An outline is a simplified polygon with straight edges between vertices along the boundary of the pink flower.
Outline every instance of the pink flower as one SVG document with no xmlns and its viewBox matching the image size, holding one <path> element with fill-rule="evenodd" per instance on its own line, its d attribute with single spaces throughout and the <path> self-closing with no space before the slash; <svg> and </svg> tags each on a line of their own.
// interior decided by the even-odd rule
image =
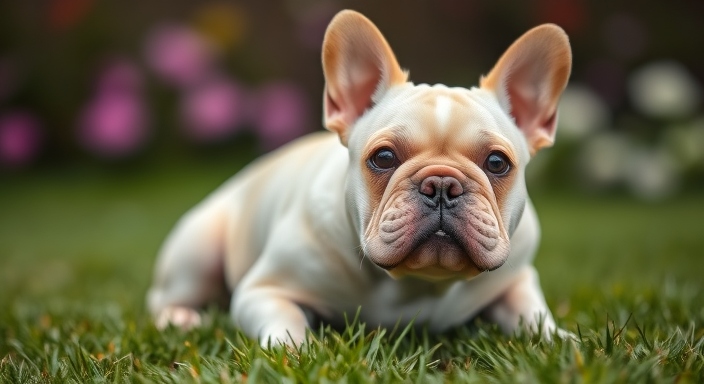
<svg viewBox="0 0 704 384">
<path fill-rule="evenodd" d="M 209 72 L 213 59 L 213 53 L 211 48 L 202 37 L 186 27 L 178 25 L 164 25 L 155 29 L 148 38 L 146 44 L 146 59 L 150 67 L 165 81 L 173 85 L 181 87 L 192 85 L 203 78 Z"/>
<path fill-rule="evenodd" d="M 200 141 L 214 141 L 222 139 L 235 132 L 244 119 L 244 94 L 237 84 L 222 77 L 209 80 L 188 90 L 182 102 L 181 111 L 188 135 Z"/>
<path fill-rule="evenodd" d="M 123 157 L 131 154 L 141 147 L 147 138 L 147 119 L 145 109 L 139 96 L 127 93 L 112 93 L 108 92 L 97 96 L 94 100 L 87 105 L 82 114 L 79 124 L 79 140 L 90 151 L 101 156 L 113 158 Z"/>
<path fill-rule="evenodd" d="M 255 120 L 259 135 L 266 149 L 273 149 L 309 131 L 310 117 L 310 104 L 305 91 L 295 84 L 281 82 L 267 85 L 260 89 L 257 99 Z"/>
<path fill-rule="evenodd" d="M 96 82 L 96 94 L 93 98 L 84 108 L 79 118 L 78 125 L 78 139 L 85 148 L 98 155 L 109 158 L 116 158 L 128 156 L 138 150 L 146 141 L 148 134 L 148 118 L 141 93 L 142 89 L 142 75 L 138 67 L 130 59 L 118 58 L 109 62 L 102 70 Z"/>
<path fill-rule="evenodd" d="M 34 117 L 27 113 L 23 112 L 14 112 L 0 117 L 0 164 L 15 168 L 27 165 L 37 157 L 41 144 L 41 134 L 38 121 Z"/>
</svg>

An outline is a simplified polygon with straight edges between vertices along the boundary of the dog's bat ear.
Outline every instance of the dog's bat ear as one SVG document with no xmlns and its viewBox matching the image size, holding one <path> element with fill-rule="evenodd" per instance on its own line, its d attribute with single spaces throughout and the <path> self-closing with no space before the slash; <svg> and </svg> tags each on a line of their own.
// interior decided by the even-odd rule
<svg viewBox="0 0 704 384">
<path fill-rule="evenodd" d="M 324 95 L 324 124 L 326 128 L 338 134 L 342 143 L 346 146 L 351 128 L 357 119 L 383 95 L 393 85 L 407 82 L 407 74 L 400 68 L 392 50 L 382 35 L 373 23 L 362 15 L 354 11 L 345 10 L 338 13 L 333 19 L 327 29 L 322 48 L 322 62 L 326 83 Z"/>
<path fill-rule="evenodd" d="M 532 156 L 541 148 L 551 146 L 554 141 L 557 122 L 557 108 L 560 96 L 566 85 L 571 71 L 572 56 L 568 38 L 561 28 L 552 24 L 545 24 L 530 30 L 513 43 L 503 55 L 488 75 L 480 80 L 480 87 L 494 91 L 502 108 L 513 116 L 516 124 L 526 137 Z"/>
</svg>

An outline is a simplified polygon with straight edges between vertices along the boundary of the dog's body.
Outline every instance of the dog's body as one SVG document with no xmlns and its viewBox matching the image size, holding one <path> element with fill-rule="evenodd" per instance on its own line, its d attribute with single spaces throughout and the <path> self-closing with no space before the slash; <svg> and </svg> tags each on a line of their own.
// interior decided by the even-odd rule
<svg viewBox="0 0 704 384">
<path fill-rule="evenodd" d="M 328 29 L 322 55 L 326 77 L 325 124 L 334 133 L 313 134 L 265 157 L 246 168 L 184 217 L 162 249 L 148 303 L 160 327 L 170 323 L 186 327 L 200 323 L 197 308 L 229 296 L 232 317 L 245 333 L 265 344 L 271 341 L 300 343 L 309 324 L 307 309 L 333 322 L 361 307 L 361 319 L 374 325 L 392 326 L 400 320 L 426 324 L 434 332 L 461 324 L 481 312 L 507 332 L 515 330 L 522 318 L 528 330 L 537 331 L 540 323 L 546 335 L 556 329 L 531 264 L 539 241 L 539 226 L 524 185 L 524 169 L 533 153 L 553 141 L 557 101 L 569 74 L 570 57 L 568 41 L 559 28 L 552 26 L 537 27 L 514 44 L 478 88 L 468 89 L 409 84 L 381 34 L 361 15 L 348 11 L 339 14 Z"/>
</svg>

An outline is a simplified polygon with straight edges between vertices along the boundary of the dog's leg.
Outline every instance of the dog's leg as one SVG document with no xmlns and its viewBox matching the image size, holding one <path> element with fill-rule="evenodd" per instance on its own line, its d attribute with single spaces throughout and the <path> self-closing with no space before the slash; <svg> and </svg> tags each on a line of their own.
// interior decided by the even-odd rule
<svg viewBox="0 0 704 384">
<path fill-rule="evenodd" d="M 156 326 L 161 329 L 171 324 L 186 329 L 200 325 L 201 317 L 198 310 L 210 303 L 227 302 L 227 291 L 224 284 L 223 261 L 223 239 L 225 222 L 222 208 L 219 202 L 211 202 L 195 209 L 182 218 L 169 236 L 162 248 L 156 265 L 153 285 L 148 292 L 147 305 L 155 320 Z"/>
<path fill-rule="evenodd" d="M 305 341 L 306 330 L 309 326 L 305 312 L 301 307 L 290 299 L 289 292 L 281 288 L 275 287 L 247 287 L 242 289 L 238 288 L 232 298 L 231 315 L 235 323 L 249 337 L 258 338 L 262 347 L 281 345 L 299 345 Z"/>
<path fill-rule="evenodd" d="M 545 339 L 550 340 L 555 332 L 562 338 L 572 337 L 571 333 L 558 329 L 545 301 L 540 285 L 537 272 L 533 266 L 526 266 L 518 275 L 515 281 L 500 298 L 483 311 L 482 316 L 488 320 L 498 324 L 504 333 L 511 334 L 521 325 L 530 332 L 535 333 L 540 332 Z"/>
</svg>

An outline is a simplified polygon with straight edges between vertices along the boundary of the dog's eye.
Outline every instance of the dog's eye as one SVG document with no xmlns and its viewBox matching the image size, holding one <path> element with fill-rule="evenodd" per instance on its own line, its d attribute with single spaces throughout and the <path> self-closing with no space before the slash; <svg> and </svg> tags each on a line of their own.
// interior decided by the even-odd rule
<svg viewBox="0 0 704 384">
<path fill-rule="evenodd" d="M 386 170 L 394 168 L 398 165 L 398 161 L 396 156 L 393 151 L 387 148 L 382 148 L 373 154 L 373 155 L 369 161 L 372 167 L 381 170 Z"/>
<path fill-rule="evenodd" d="M 485 169 L 489 172 L 497 176 L 502 176 L 508 173 L 510 166 L 509 162 L 506 158 L 505 155 L 499 152 L 493 152 L 487 157 L 485 164 Z"/>
</svg>

